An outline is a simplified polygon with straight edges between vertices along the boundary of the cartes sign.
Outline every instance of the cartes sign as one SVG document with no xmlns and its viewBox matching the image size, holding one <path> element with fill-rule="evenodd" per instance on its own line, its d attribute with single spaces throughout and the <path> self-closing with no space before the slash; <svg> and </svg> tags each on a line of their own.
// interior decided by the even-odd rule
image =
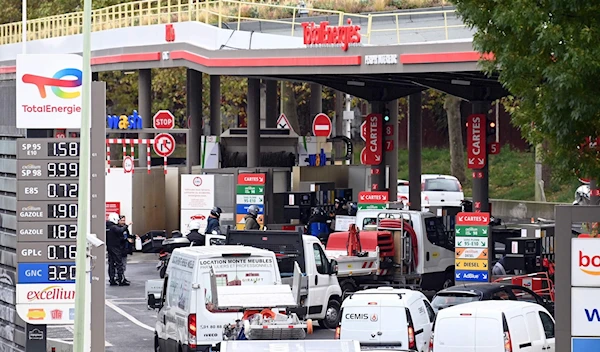
<svg viewBox="0 0 600 352">
<path fill-rule="evenodd" d="M 388 197 L 388 192 L 378 191 L 380 192 L 375 192 L 361 191 L 363 192 L 359 192 L 358 198 L 359 198 L 358 202 L 361 203 L 367 203 L 371 204 L 382 203 L 387 203 L 389 198 Z"/>
<path fill-rule="evenodd" d="M 467 136 L 467 148 L 468 168 L 473 169 L 480 169 L 484 167 L 486 163 L 486 116 L 483 114 L 473 114 L 468 117 Z"/>
<path fill-rule="evenodd" d="M 481 212 L 461 212 L 456 215 L 456 225 L 474 225 L 485 226 L 489 225 L 490 217 L 489 213 Z"/>
<path fill-rule="evenodd" d="M 382 158 L 382 114 L 369 114 L 366 118 L 366 126 L 363 130 L 361 127 L 361 133 L 364 133 L 365 145 L 365 153 L 363 163 L 366 165 L 380 165 Z"/>
<path fill-rule="evenodd" d="M 319 26 L 312 22 L 310 23 L 306 22 L 302 23 L 304 43 L 306 45 L 325 45 L 330 46 L 332 45 L 341 46 L 343 51 L 347 51 L 351 44 L 357 44 L 361 42 L 360 26 L 356 25 L 352 25 L 351 19 L 347 19 L 347 26 L 329 26 L 329 21 L 320 22 Z"/>
</svg>

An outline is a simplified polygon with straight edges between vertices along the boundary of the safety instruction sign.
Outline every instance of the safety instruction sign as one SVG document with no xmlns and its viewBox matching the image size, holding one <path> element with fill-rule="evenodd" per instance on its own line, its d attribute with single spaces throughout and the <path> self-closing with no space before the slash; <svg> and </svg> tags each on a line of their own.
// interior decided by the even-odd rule
<svg viewBox="0 0 600 352">
<path fill-rule="evenodd" d="M 489 255 L 488 251 L 489 241 L 489 225 L 490 217 L 489 213 L 476 212 L 472 213 L 462 212 L 457 214 L 456 218 L 455 237 L 455 282 L 488 282 L 490 278 L 489 273 Z"/>
</svg>

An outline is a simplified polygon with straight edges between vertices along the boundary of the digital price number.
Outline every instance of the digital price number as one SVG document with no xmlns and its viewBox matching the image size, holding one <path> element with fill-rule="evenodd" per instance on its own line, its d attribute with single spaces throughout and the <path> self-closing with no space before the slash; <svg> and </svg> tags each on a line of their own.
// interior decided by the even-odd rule
<svg viewBox="0 0 600 352">
<path fill-rule="evenodd" d="M 78 183 L 59 183 L 55 184 L 51 183 L 47 185 L 47 198 L 78 198 L 78 190 L 79 186 Z"/>
<path fill-rule="evenodd" d="M 54 282 L 61 281 L 75 281 L 76 275 L 76 269 L 75 264 L 69 265 L 71 264 L 60 264 L 54 265 L 50 264 L 48 267 L 48 281 Z"/>
<path fill-rule="evenodd" d="M 79 178 L 79 162 L 48 162 L 47 169 L 48 177 L 53 178 Z M 41 176 L 41 170 L 34 170 L 39 171 Z"/>
<path fill-rule="evenodd" d="M 77 224 L 50 224 L 46 227 L 48 228 L 47 235 L 48 239 L 76 239 L 78 229 Z"/>
<path fill-rule="evenodd" d="M 47 256 L 48 260 L 75 260 L 76 252 L 76 244 L 71 244 L 69 245 L 47 245 Z"/>
<path fill-rule="evenodd" d="M 80 142 L 49 142 L 48 145 L 48 157 L 80 157 Z"/>
<path fill-rule="evenodd" d="M 78 203 L 55 203 L 53 204 L 48 204 L 47 206 L 48 214 L 48 218 L 55 219 L 77 219 L 78 215 Z"/>
</svg>

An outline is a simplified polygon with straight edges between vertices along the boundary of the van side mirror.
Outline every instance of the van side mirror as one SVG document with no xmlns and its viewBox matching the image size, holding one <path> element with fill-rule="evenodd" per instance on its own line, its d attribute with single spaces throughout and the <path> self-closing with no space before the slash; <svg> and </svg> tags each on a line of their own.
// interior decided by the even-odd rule
<svg viewBox="0 0 600 352">
<path fill-rule="evenodd" d="M 329 264 L 330 266 L 329 271 L 329 275 L 337 275 L 338 273 L 338 263 L 337 261 L 332 259 Z"/>
<path fill-rule="evenodd" d="M 157 299 L 156 298 L 154 294 L 149 294 L 148 297 L 148 301 L 147 303 L 149 308 L 152 309 L 158 309 L 162 308 L 161 301 Z"/>
</svg>

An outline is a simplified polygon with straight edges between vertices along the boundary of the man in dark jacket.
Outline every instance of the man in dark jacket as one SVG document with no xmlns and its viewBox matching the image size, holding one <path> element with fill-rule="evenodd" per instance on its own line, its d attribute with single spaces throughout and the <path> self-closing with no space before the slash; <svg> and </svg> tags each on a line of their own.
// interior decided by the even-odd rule
<svg viewBox="0 0 600 352">
<path fill-rule="evenodd" d="M 112 286 L 128 286 L 131 284 L 124 278 L 124 274 L 122 262 L 122 252 L 124 233 L 127 228 L 119 226 L 119 222 L 120 218 L 118 214 L 114 213 L 110 213 L 106 224 L 106 243 L 108 258 L 108 272 L 110 284 Z"/>
<path fill-rule="evenodd" d="M 128 255 L 133 254 L 133 244 L 136 236 L 130 234 L 129 227 L 132 223 L 127 224 L 125 215 L 121 215 L 119 221 L 119 227 L 125 227 L 125 230 L 123 234 L 122 246 L 122 250 L 121 254 L 122 258 L 122 262 L 124 277 L 123 275 L 124 281 L 129 281 L 125 278 L 125 274 L 127 267 L 127 261 Z"/>
<path fill-rule="evenodd" d="M 204 246 L 205 244 L 205 235 L 199 232 L 199 230 L 201 226 L 201 224 L 199 220 L 193 220 L 189 223 L 188 227 L 190 231 L 187 236 L 188 239 L 193 246 Z"/>
<path fill-rule="evenodd" d="M 214 207 L 211 211 L 207 221 L 207 226 L 205 232 L 206 235 L 212 234 L 213 231 L 217 231 L 218 235 L 220 232 L 220 225 L 219 221 L 222 210 L 218 207 Z"/>
<path fill-rule="evenodd" d="M 250 205 L 247 211 L 247 215 L 244 217 L 245 223 L 244 231 L 245 230 L 260 230 L 260 226 L 257 221 L 257 218 L 259 210 L 258 206 L 254 205 Z"/>
</svg>

